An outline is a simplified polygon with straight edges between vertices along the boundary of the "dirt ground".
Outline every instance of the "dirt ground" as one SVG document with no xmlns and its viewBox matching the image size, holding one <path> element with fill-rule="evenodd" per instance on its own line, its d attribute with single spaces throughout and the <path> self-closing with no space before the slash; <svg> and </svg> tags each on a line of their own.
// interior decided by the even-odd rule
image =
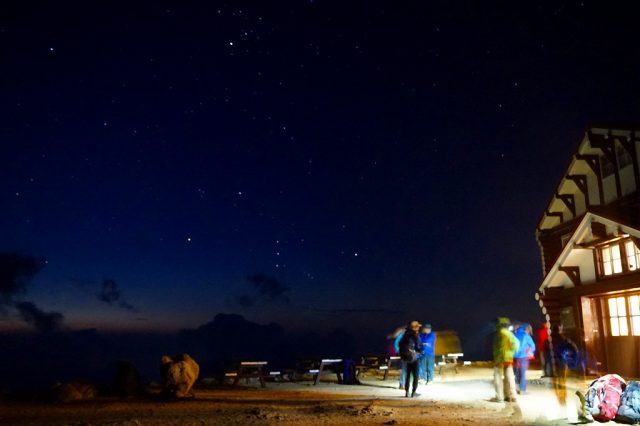
<svg viewBox="0 0 640 426">
<path fill-rule="evenodd" d="M 264 390 L 255 383 L 244 384 L 236 388 L 196 389 L 194 399 L 170 402 L 144 398 L 124 400 L 109 398 L 98 398 L 91 401 L 62 404 L 46 404 L 7 402 L 0 405 L 0 424 L 15 425 L 108 425 L 115 426 L 154 425 L 300 425 L 311 424 L 334 425 L 532 425 L 565 425 L 575 423 L 575 408 L 570 406 L 568 420 L 565 411 L 560 409 L 549 383 L 540 378 L 540 371 L 530 371 L 531 381 L 528 394 L 518 396 L 516 403 L 497 403 L 488 401 L 493 396 L 492 369 L 465 367 L 457 374 L 452 372 L 437 376 L 435 382 L 419 388 L 417 397 L 407 399 L 398 387 L 397 377 L 390 377 L 386 382 L 375 376 L 365 377 L 361 385 L 338 385 L 327 375 L 317 387 L 308 381 L 294 383 L 286 382 L 269 382 Z M 575 387 L 582 387 L 584 383 L 576 383 Z M 570 398 L 577 400 L 569 390 Z"/>
</svg>

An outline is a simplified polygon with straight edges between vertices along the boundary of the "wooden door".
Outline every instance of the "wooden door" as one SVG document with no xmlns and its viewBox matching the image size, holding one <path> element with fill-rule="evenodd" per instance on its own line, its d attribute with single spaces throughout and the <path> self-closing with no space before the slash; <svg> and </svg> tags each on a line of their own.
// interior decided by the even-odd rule
<svg viewBox="0 0 640 426">
<path fill-rule="evenodd" d="M 604 343 L 607 373 L 615 373 L 625 377 L 640 378 L 640 294 L 623 294 L 601 298 L 602 324 L 605 331 Z"/>
</svg>

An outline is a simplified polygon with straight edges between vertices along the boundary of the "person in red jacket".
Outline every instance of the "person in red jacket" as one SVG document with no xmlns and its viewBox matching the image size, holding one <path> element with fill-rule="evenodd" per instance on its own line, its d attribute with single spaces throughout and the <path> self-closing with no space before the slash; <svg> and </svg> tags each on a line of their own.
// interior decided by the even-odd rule
<svg viewBox="0 0 640 426">
<path fill-rule="evenodd" d="M 549 337 L 549 325 L 547 322 L 543 322 L 538 332 L 537 343 L 536 341 L 537 348 L 537 352 L 540 356 L 540 360 L 542 373 L 542 377 L 552 377 L 552 354 L 548 349 L 544 349 L 549 347 L 546 343 Z"/>
</svg>

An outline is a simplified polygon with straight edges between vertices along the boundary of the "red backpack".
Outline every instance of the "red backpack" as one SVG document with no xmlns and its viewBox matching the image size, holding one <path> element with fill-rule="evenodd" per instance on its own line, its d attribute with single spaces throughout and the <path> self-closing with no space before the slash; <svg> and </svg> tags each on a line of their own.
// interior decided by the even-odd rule
<svg viewBox="0 0 640 426">
<path fill-rule="evenodd" d="M 595 380 L 591 383 L 585 396 L 587 410 L 593 417 L 597 421 L 605 422 L 614 419 L 620 406 L 621 396 L 627 383 L 618 374 L 608 374 Z"/>
</svg>

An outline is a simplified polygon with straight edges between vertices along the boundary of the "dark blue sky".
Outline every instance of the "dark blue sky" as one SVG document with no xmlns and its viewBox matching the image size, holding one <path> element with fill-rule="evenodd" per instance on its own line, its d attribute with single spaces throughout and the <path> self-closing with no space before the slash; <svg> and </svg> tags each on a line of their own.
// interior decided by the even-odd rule
<svg viewBox="0 0 640 426">
<path fill-rule="evenodd" d="M 585 2 L 494 3 L 462 2 L 333 2 L 318 0 L 279 2 L 153 2 L 3 3 L 0 7 L 0 152 L 3 163 L 0 184 L 0 251 L 48 259 L 16 300 L 29 300 L 44 312 L 60 312 L 67 328 L 171 330 L 203 324 L 220 312 L 237 312 L 256 322 L 276 321 L 289 329 L 325 329 L 341 325 L 385 332 L 414 317 L 433 322 L 436 329 L 470 327 L 500 314 L 540 320 L 533 295 L 542 278 L 534 228 L 584 130 L 592 122 L 637 122 L 640 103 L 640 56 L 635 7 Z M 8 304 L 0 329 L 23 327 L 19 313 Z"/>
</svg>

